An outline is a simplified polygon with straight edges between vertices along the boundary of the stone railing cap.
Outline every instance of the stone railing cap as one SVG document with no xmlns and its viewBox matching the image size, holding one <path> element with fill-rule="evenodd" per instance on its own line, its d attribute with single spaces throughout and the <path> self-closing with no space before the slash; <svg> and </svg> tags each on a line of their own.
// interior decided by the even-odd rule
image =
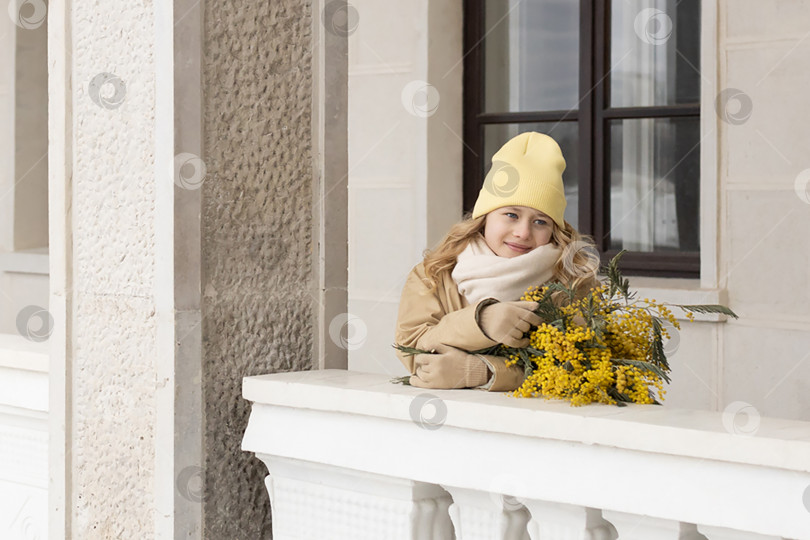
<svg viewBox="0 0 810 540">
<path fill-rule="evenodd" d="M 438 397 L 447 409 L 442 425 L 480 431 L 600 445 L 641 451 L 719 460 L 810 472 L 810 422 L 744 415 L 746 425 L 735 427 L 733 413 L 679 409 L 660 406 L 631 404 L 626 407 L 599 404 L 573 408 L 566 402 L 515 398 L 506 394 L 472 390 L 428 390 L 391 383 L 388 376 L 340 370 L 318 370 L 247 377 L 243 378 L 243 397 L 253 403 L 369 416 L 412 422 L 411 405 L 415 397 L 426 394 Z"/>
</svg>

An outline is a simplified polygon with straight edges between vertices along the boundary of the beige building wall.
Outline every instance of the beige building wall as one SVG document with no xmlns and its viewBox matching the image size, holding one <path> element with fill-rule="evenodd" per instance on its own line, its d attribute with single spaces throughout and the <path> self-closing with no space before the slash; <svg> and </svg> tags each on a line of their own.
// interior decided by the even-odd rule
<svg viewBox="0 0 810 540">
<path fill-rule="evenodd" d="M 350 370 L 399 375 L 407 373 L 391 347 L 401 289 L 410 270 L 421 258 L 422 252 L 440 240 L 462 213 L 462 114 L 462 0 L 421 0 L 387 5 L 370 0 L 351 2 L 357 18 L 356 30 L 349 35 L 349 200 L 348 211 L 349 239 L 349 318 L 347 344 Z"/>
<path fill-rule="evenodd" d="M 35 305 L 47 310 L 48 282 L 47 271 L 48 221 L 47 163 L 48 149 L 47 114 L 47 22 L 45 18 L 45 3 L 42 9 L 28 14 L 28 18 L 17 19 L 7 16 L 0 21 L 0 40 L 5 53 L 0 61 L 0 162 L 0 334 L 17 334 L 17 315 L 28 306 Z"/>
<path fill-rule="evenodd" d="M 47 64 L 44 60 L 47 54 L 47 21 L 41 24 L 27 30 L 16 26 L 15 99 L 15 120 L 14 124 L 15 138 L 15 185 L 13 189 L 14 207 L 14 250 L 48 247 L 47 170 Z"/>
<path fill-rule="evenodd" d="M 728 323 L 718 341 L 721 362 L 718 371 L 721 405 L 740 400 L 751 404 L 763 415 L 810 421 L 810 395 L 807 391 L 810 374 L 810 187 L 808 183 L 810 128 L 810 104 L 800 90 L 810 85 L 810 2 L 803 0 L 784 1 L 726 0 L 719 4 L 720 18 L 718 41 L 719 91 L 731 88 L 742 92 L 738 103 L 730 102 L 727 111 L 740 120 L 718 120 L 720 216 L 720 280 L 728 289 L 729 301 L 742 319 Z"/>
<path fill-rule="evenodd" d="M 0 144 L 2 148 L 0 155 L 0 253 L 46 247 L 48 242 L 47 189 L 47 74 L 46 51 L 47 23 L 42 17 L 45 7 L 43 2 L 41 13 L 31 13 L 31 18 L 13 19 L 9 14 L 0 23 L 0 42 L 5 53 L 0 64 Z"/>
</svg>

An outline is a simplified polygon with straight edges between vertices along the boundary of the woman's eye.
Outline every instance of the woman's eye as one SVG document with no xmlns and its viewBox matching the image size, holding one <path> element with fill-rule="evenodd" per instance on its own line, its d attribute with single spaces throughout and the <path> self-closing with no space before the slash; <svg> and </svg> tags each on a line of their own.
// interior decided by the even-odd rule
<svg viewBox="0 0 810 540">
<path fill-rule="evenodd" d="M 517 218 L 517 214 L 510 212 L 505 213 L 505 215 L 509 217 L 515 216 L 513 217 Z"/>
<path fill-rule="evenodd" d="M 537 223 L 539 225 L 545 225 L 548 223 L 544 220 L 540 219 L 536 220 L 535 219 L 535 223 Z"/>
</svg>

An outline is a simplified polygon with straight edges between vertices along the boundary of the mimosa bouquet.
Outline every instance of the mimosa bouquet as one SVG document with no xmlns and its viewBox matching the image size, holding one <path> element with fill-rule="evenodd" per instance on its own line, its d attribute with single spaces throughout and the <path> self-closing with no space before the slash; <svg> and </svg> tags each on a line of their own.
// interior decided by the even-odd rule
<svg viewBox="0 0 810 540">
<path fill-rule="evenodd" d="M 523 348 L 513 348 L 500 344 L 490 348 L 469 352 L 506 357 L 508 365 L 520 365 L 525 371 L 526 377 L 521 387 L 511 393 L 517 397 L 539 397 L 569 400 L 573 407 L 596 402 L 623 406 L 627 403 L 660 404 L 666 392 L 662 384 L 670 382 L 670 369 L 665 350 L 665 338 L 669 340 L 671 329 L 680 329 L 680 324 L 669 308 L 680 308 L 691 322 L 695 313 L 716 313 L 738 318 L 733 311 L 722 305 L 678 305 L 661 303 L 650 299 L 639 299 L 629 289 L 629 281 L 621 275 L 617 265 L 623 251 L 610 260 L 603 283 L 578 299 L 574 290 L 558 283 L 529 288 L 520 299 L 538 302 L 537 314 L 546 322 L 529 330 L 530 345 Z M 426 353 L 418 349 L 394 345 L 398 349 L 409 354 Z M 406 376 L 396 382 L 407 382 Z"/>
</svg>

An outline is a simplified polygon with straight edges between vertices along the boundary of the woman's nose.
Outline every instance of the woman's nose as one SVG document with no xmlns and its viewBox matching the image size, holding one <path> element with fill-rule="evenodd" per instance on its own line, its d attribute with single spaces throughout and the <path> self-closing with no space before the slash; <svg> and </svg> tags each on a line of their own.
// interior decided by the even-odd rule
<svg viewBox="0 0 810 540">
<path fill-rule="evenodd" d="M 514 235 L 519 238 L 527 238 L 530 232 L 530 228 L 528 223 L 520 222 L 515 225 L 513 232 Z"/>
</svg>

